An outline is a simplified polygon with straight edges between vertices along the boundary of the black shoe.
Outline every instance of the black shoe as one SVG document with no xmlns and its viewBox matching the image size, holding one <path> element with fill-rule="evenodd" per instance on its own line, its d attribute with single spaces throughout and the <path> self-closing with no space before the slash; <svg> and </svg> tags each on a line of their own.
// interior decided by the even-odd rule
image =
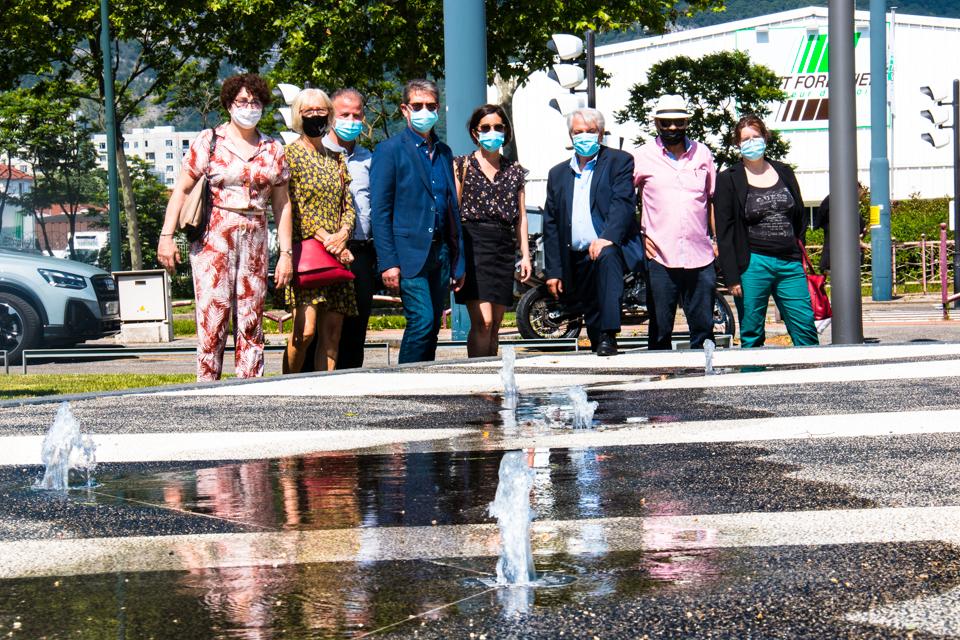
<svg viewBox="0 0 960 640">
<path fill-rule="evenodd" d="M 587 330 L 590 347 L 592 352 L 596 352 L 600 341 L 601 332 L 588 328 Z"/>
<path fill-rule="evenodd" d="M 611 331 L 605 331 L 601 333 L 598 346 L 596 351 L 598 356 L 603 357 L 617 355 L 618 353 L 618 347 L 615 335 L 615 333 Z"/>
</svg>

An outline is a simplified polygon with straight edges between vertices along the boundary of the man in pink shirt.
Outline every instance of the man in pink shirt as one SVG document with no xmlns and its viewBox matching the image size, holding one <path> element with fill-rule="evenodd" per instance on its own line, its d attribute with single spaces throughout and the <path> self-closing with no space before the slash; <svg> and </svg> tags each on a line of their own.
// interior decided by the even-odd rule
<svg viewBox="0 0 960 640">
<path fill-rule="evenodd" d="M 653 113 L 658 136 L 654 141 L 636 148 L 633 153 L 635 161 L 634 182 L 640 193 L 642 204 L 641 224 L 648 266 L 647 306 L 650 316 L 648 346 L 651 350 L 671 348 L 673 329 L 678 302 L 682 305 L 690 330 L 691 348 L 701 348 L 705 340 L 713 338 L 713 296 L 716 280 L 713 262 L 711 197 L 714 189 L 716 170 L 712 153 L 706 146 L 685 137 L 689 114 L 683 96 L 665 95 L 658 100 Z"/>
</svg>

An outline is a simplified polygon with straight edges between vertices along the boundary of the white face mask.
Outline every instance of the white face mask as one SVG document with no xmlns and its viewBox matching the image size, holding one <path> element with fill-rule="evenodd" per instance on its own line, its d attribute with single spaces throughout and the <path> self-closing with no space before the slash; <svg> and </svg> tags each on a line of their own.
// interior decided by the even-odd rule
<svg viewBox="0 0 960 640">
<path fill-rule="evenodd" d="M 230 109 L 231 121 L 238 126 L 244 129 L 251 129 L 256 127 L 262 116 L 262 108 L 240 108 L 235 106 Z"/>
</svg>

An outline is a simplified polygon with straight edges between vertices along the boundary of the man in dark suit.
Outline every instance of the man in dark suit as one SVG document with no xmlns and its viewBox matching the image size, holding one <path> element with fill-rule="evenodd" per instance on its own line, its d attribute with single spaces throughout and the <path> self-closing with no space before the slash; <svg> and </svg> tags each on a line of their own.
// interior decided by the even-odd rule
<svg viewBox="0 0 960 640">
<path fill-rule="evenodd" d="M 405 85 L 401 109 L 409 125 L 404 131 L 379 144 L 373 155 L 371 171 L 371 216 L 374 243 L 384 286 L 393 291 L 399 291 L 403 304 L 406 323 L 399 355 L 399 363 L 434 360 L 441 317 L 452 285 L 455 291 L 462 285 L 465 270 L 459 208 L 452 168 L 452 154 L 450 148 L 439 140 L 433 130 L 439 111 L 439 93 L 435 84 L 427 80 L 412 80 Z"/>
<path fill-rule="evenodd" d="M 549 172 L 543 226 L 545 273 L 551 294 L 556 298 L 564 297 L 580 305 L 593 349 L 602 357 L 617 354 L 616 335 L 620 329 L 624 269 L 635 270 L 642 260 L 643 252 L 636 220 L 636 198 L 632 181 L 634 162 L 630 153 L 600 146 L 605 124 L 603 115 L 595 109 L 583 108 L 568 114 L 567 123 L 575 152 L 573 158 L 555 165 Z"/>
</svg>

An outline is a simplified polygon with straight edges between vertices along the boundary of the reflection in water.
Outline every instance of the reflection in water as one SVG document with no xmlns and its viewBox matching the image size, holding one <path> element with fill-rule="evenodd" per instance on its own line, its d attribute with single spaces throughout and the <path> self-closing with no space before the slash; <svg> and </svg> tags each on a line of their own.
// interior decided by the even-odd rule
<svg viewBox="0 0 960 640">
<path fill-rule="evenodd" d="M 382 555 L 375 527 L 489 523 L 485 510 L 494 497 L 502 451 L 408 453 L 398 444 L 395 453 L 362 456 L 343 452 L 170 471 L 106 476 L 98 500 L 110 499 L 104 493 L 204 514 L 247 525 L 240 530 L 262 531 L 343 528 L 358 529 L 354 563 L 298 565 L 296 544 L 277 549 L 277 565 L 257 566 L 264 553 L 239 537 L 206 550 L 215 557 L 229 559 L 230 568 L 200 569 L 168 575 L 179 598 L 195 598 L 209 624 L 213 637 L 252 638 L 302 637 L 304 628 L 316 637 L 353 636 L 476 593 L 476 589 L 459 592 L 449 586 L 476 572 L 492 572 L 493 558 L 463 559 L 452 564 L 474 568 L 468 575 L 449 567 L 449 585 L 437 580 L 438 564 L 425 562 L 389 563 L 373 560 Z M 555 565 L 560 573 L 577 574 L 580 566 L 613 558 L 604 527 L 589 520 L 617 514 L 625 501 L 618 491 L 628 470 L 619 450 L 579 449 L 531 449 L 522 454 L 533 475 L 531 505 L 540 520 L 586 520 L 572 538 L 550 534 L 549 527 L 532 538 L 539 572 L 550 571 L 551 559 L 566 558 L 567 566 Z M 578 592 L 598 597 L 662 583 L 689 584 L 716 574 L 716 563 L 710 551 L 685 551 L 681 554 L 657 553 L 598 576 L 579 573 Z M 525 589 L 502 589 L 490 596 L 508 616 L 563 600 L 565 587 L 548 596 Z M 648 490 L 638 489 L 628 515 L 690 513 L 690 509 L 676 494 L 651 496 Z M 646 530 L 643 539 L 661 549 L 711 545 L 713 532 Z M 177 550 L 186 565 L 203 566 L 199 558 L 191 560 L 188 546 Z M 454 615 L 478 604 L 441 609 L 434 615 Z"/>
</svg>

